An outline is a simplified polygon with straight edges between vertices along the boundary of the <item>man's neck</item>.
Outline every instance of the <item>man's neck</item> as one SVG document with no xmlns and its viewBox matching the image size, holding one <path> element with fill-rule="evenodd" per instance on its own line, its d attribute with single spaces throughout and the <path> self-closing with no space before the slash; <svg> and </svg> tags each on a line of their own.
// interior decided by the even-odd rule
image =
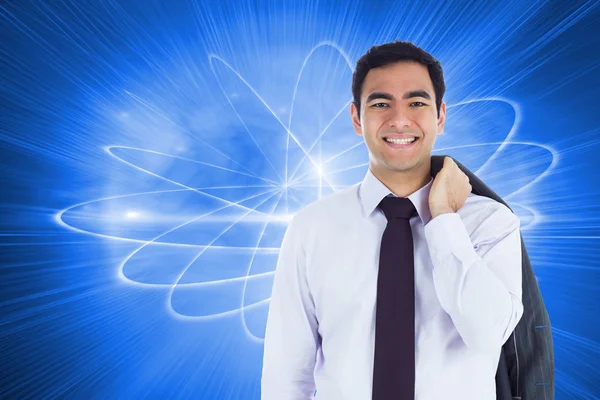
<svg viewBox="0 0 600 400">
<path fill-rule="evenodd" d="M 394 194 L 399 197 L 407 197 L 425 186 L 431 179 L 430 173 L 431 169 L 430 163 L 427 163 L 426 168 L 417 168 L 407 171 L 393 171 L 382 168 L 374 168 L 370 166 L 371 172 Z"/>
</svg>

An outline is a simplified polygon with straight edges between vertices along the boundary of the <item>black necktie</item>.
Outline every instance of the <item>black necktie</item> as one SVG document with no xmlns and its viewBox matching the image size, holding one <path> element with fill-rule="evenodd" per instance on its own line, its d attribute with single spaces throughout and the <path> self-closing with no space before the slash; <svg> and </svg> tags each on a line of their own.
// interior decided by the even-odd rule
<svg viewBox="0 0 600 400">
<path fill-rule="evenodd" d="M 373 400 L 414 400 L 415 365 L 414 320 L 415 297 L 414 280 L 414 259 L 412 231 L 408 220 L 417 212 L 409 198 L 385 197 L 378 206 L 389 220 L 382 237 L 377 288 L 375 346 L 373 380 Z"/>
</svg>

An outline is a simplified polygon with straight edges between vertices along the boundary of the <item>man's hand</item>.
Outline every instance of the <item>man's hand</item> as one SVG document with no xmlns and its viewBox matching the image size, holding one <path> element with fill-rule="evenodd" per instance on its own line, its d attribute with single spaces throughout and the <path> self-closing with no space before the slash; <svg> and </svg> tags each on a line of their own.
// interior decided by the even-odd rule
<svg viewBox="0 0 600 400">
<path fill-rule="evenodd" d="M 429 200 L 429 205 L 432 218 L 445 213 L 453 213 L 459 210 L 464 204 L 472 188 L 469 182 L 467 175 L 461 171 L 454 161 L 449 157 L 445 157 L 443 167 L 435 178 L 430 191 Z"/>
</svg>

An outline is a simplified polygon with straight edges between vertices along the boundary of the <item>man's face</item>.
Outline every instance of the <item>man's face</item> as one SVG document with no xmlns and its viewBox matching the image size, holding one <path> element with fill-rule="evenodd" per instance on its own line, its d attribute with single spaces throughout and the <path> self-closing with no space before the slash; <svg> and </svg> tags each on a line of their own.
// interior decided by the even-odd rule
<svg viewBox="0 0 600 400">
<path fill-rule="evenodd" d="M 369 151 L 371 168 L 376 172 L 385 170 L 398 172 L 424 168 L 429 165 L 431 152 L 437 135 L 443 132 L 446 108 L 445 103 L 441 105 L 439 119 L 435 104 L 435 94 L 427 67 L 415 62 L 399 62 L 370 70 L 364 80 L 361 97 L 360 120 L 356 107 L 351 105 L 352 121 L 357 134 L 363 136 Z M 407 143 L 405 139 L 416 138 L 415 142 Z"/>
</svg>

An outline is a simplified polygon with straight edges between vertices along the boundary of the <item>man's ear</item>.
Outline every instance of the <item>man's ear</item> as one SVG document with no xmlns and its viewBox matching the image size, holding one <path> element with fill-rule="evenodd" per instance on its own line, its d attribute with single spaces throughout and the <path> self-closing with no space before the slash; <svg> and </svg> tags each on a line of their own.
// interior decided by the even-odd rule
<svg viewBox="0 0 600 400">
<path fill-rule="evenodd" d="M 350 110 L 352 123 L 354 128 L 357 135 L 362 136 L 363 136 L 362 129 L 362 125 L 359 117 L 358 110 L 353 101 L 350 106 Z"/>
<path fill-rule="evenodd" d="M 440 107 L 439 115 L 437 125 L 437 134 L 440 135 L 443 133 L 444 129 L 445 122 L 446 116 L 446 103 L 444 102 L 443 101 Z"/>
</svg>

